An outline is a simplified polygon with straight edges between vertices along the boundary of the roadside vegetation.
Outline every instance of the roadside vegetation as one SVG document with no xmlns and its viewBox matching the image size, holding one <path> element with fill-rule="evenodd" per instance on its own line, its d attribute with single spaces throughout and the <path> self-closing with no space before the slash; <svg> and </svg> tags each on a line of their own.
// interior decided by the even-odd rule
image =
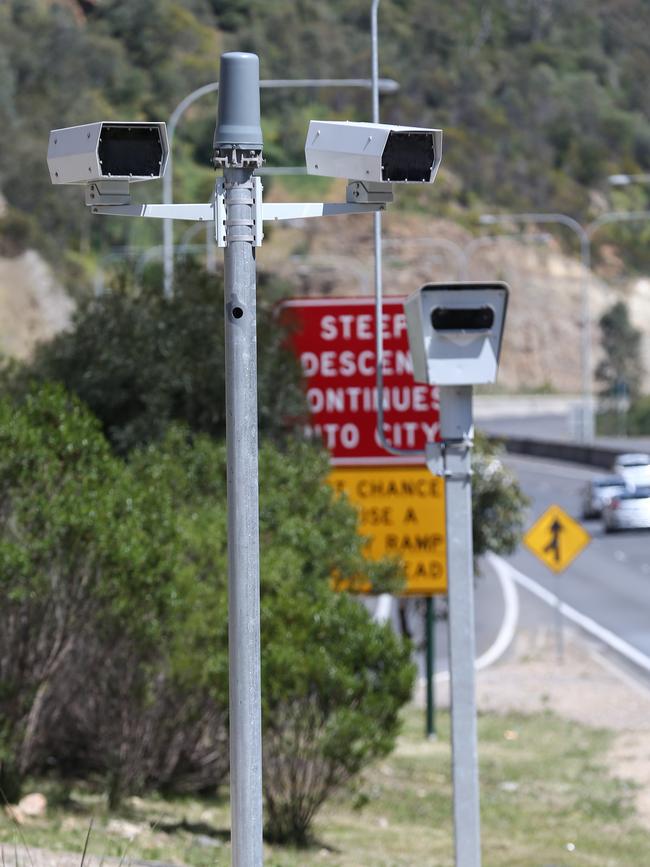
<svg viewBox="0 0 650 867">
<path fill-rule="evenodd" d="M 32 362 L 6 368 L 0 418 L 0 785 L 8 801 L 17 802 L 27 778 L 43 777 L 67 792 L 79 784 L 103 795 L 110 810 L 119 810 L 131 795 L 219 794 L 227 784 L 228 679 L 226 557 L 226 490 L 220 290 L 200 270 L 187 265 L 182 290 L 167 302 L 155 291 L 126 285 L 79 307 L 72 328 L 41 348 Z M 331 576 L 369 579 L 374 592 L 399 591 L 404 579 L 400 560 L 365 561 L 354 508 L 325 484 L 329 463 L 321 448 L 302 439 L 303 395 L 300 375 L 269 307 L 260 309 L 260 355 L 265 369 L 260 381 L 260 532 L 261 538 L 264 785 L 268 839 L 304 843 L 323 804 L 371 762 L 390 753 L 399 729 L 399 711 L 411 697 L 414 676 L 409 642 L 373 622 L 356 598 L 332 591 Z M 511 551 L 521 530 L 522 494 L 485 443 L 477 451 L 474 512 L 477 550 Z"/>
<path fill-rule="evenodd" d="M 650 11 L 644 0 L 587 0 L 583 3 L 461 0 L 431 13 L 429 0 L 383 0 L 379 11 L 381 75 L 398 80 L 400 91 L 381 97 L 384 121 L 445 128 L 445 156 L 439 180 L 432 191 L 400 191 L 398 206 L 444 214 L 471 225 L 481 207 L 566 212 L 585 222 L 606 207 L 608 173 L 650 171 L 650 98 L 643 82 L 649 77 Z M 83 292 L 98 256 L 117 244 L 159 244 L 159 228 L 149 221 L 95 219 L 81 206 L 80 190 L 51 186 L 44 160 L 49 129 L 105 118 L 165 120 L 187 93 L 217 77 L 219 52 L 230 49 L 258 51 L 263 78 L 368 77 L 370 70 L 369 4 L 346 0 L 292 2 L 288 0 L 160 0 L 153 15 L 149 0 L 109 3 L 73 0 L 5 0 L 0 6 L 0 188 L 10 208 L 0 225 L 1 248 L 16 250 L 34 244 L 67 273 L 67 286 Z M 266 155 L 270 165 L 300 164 L 308 118 L 369 119 L 371 99 L 364 89 L 322 89 L 265 91 L 262 104 Z M 217 97 L 199 101 L 183 119 L 174 144 L 175 200 L 208 200 L 215 178 L 208 161 Z M 598 243 L 616 243 L 638 269 L 648 265 L 648 227 L 620 225 L 602 231 Z M 612 207 L 640 211 L 647 206 L 647 188 L 632 185 L 612 192 Z M 142 184 L 136 195 L 159 200 L 159 184 Z"/>
<path fill-rule="evenodd" d="M 603 435 L 634 436 L 650 436 L 650 395 L 642 394 L 641 387 L 644 377 L 644 370 L 641 354 L 642 333 L 631 321 L 627 304 L 623 301 L 617 301 L 603 313 L 599 321 L 602 358 L 596 370 L 596 378 L 600 385 L 601 409 L 597 418 L 598 432 Z"/>
<path fill-rule="evenodd" d="M 645 864 L 650 846 L 650 833 L 638 824 L 632 805 L 634 791 L 630 784 L 608 776 L 603 759 L 611 737 L 605 730 L 590 729 L 546 713 L 537 715 L 480 715 L 479 722 L 483 852 L 487 867 L 537 867 L 541 864 L 634 867 Z M 271 867 L 306 867 L 328 864 L 338 867 L 357 867 L 361 864 L 379 867 L 411 867 L 414 863 L 444 867 L 453 866 L 449 732 L 448 715 L 438 714 L 438 742 L 423 739 L 423 712 L 408 705 L 403 714 L 404 725 L 394 753 L 367 766 L 359 777 L 342 787 L 317 816 L 306 848 L 267 843 L 264 862 Z M 54 783 L 45 789 L 52 802 L 46 818 L 32 820 L 21 829 L 30 846 L 81 852 L 91 816 L 95 819 L 88 852 L 121 857 L 128 846 L 128 858 L 180 863 L 197 867 L 230 864 L 228 790 L 213 798 L 151 796 L 124 800 L 119 816 L 107 814 L 103 800 L 87 782 L 62 792 Z M 0 818 L 0 835 L 10 864 L 16 831 L 7 817 Z"/>
</svg>

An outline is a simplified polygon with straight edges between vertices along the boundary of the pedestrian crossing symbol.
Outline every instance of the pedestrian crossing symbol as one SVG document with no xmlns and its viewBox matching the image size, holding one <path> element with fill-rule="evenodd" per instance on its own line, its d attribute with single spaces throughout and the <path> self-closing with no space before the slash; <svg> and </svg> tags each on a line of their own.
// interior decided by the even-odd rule
<svg viewBox="0 0 650 867">
<path fill-rule="evenodd" d="M 576 521 L 572 518 L 558 505 L 551 505 L 533 525 L 523 537 L 523 541 L 527 548 L 553 572 L 558 573 L 567 568 L 571 563 L 591 541 L 589 533 Z"/>
</svg>

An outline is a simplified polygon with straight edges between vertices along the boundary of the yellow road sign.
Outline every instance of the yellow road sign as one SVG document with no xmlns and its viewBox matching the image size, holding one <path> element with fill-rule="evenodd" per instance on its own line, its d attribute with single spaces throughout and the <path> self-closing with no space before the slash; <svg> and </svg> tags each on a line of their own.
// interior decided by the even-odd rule
<svg viewBox="0 0 650 867">
<path fill-rule="evenodd" d="M 337 491 L 344 491 L 360 513 L 359 533 L 370 538 L 365 550 L 367 559 L 378 559 L 383 556 L 398 555 L 404 560 L 407 581 L 404 593 L 411 595 L 428 595 L 446 592 L 446 557 L 445 534 L 444 483 L 442 478 L 433 476 L 424 466 L 380 466 L 342 467 L 338 466 L 331 472 L 328 481 Z"/>
<path fill-rule="evenodd" d="M 558 505 L 552 505 L 547 510 L 533 525 L 524 536 L 523 540 L 528 549 L 550 569 L 556 573 L 563 571 L 591 541 L 589 533 L 576 521 L 572 518 Z"/>
</svg>

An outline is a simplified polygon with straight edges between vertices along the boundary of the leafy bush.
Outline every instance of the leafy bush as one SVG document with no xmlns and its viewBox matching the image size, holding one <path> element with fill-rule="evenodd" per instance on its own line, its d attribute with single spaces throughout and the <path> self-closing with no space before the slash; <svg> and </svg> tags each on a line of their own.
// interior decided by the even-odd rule
<svg viewBox="0 0 650 867">
<path fill-rule="evenodd" d="M 500 459 L 501 450 L 489 443 L 485 437 L 479 435 L 476 439 L 473 455 L 472 497 L 474 558 L 476 558 L 489 551 L 502 554 L 512 553 L 519 543 L 524 527 L 524 510 L 528 502 L 513 474 L 505 468 Z"/>
<path fill-rule="evenodd" d="M 103 780 L 112 807 L 126 794 L 144 791 L 200 791 L 220 785 L 227 775 L 228 655 L 226 580 L 226 448 L 205 436 L 172 427 L 163 441 L 134 451 L 127 462 L 113 455 L 92 414 L 59 387 L 44 386 L 16 401 L 0 400 L 0 711 L 3 721 L 2 782 L 16 791 L 24 773 L 47 771 Z M 264 695 L 264 739 L 268 765 L 265 781 L 271 835 L 304 841 L 314 812 L 335 787 L 393 744 L 399 707 L 409 698 L 413 675 L 407 646 L 385 629 L 374 625 L 358 602 L 330 590 L 331 571 L 355 575 L 364 563 L 354 509 L 322 483 L 329 467 L 325 454 L 302 442 L 287 443 L 283 452 L 268 442 L 261 448 L 262 636 Z M 378 581 L 400 582 L 399 565 L 393 562 L 375 567 Z M 297 778 L 288 768 L 301 766 Z"/>
<path fill-rule="evenodd" d="M 54 683 L 70 660 L 83 652 L 83 638 L 91 622 L 95 630 L 129 635 L 136 644 L 149 647 L 160 639 L 158 618 L 175 561 L 167 539 L 173 538 L 173 515 L 157 497 L 152 515 L 153 493 L 133 484 L 125 466 L 112 455 L 97 422 L 77 400 L 64 394 L 60 388 L 49 386 L 28 394 L 19 407 L 7 400 L 0 401 L 0 694 L 0 709 L 7 739 L 21 774 L 32 768 L 42 752 L 44 733 L 42 717 Z"/>
<path fill-rule="evenodd" d="M 162 299 L 159 289 L 135 291 L 124 285 L 80 305 L 71 328 L 40 347 L 33 362 L 13 382 L 13 389 L 20 392 L 31 379 L 58 381 L 85 402 L 102 423 L 103 430 L 118 453 L 124 454 L 137 445 L 162 438 L 170 422 L 183 422 L 195 431 L 221 438 L 225 435 L 225 395 L 223 283 L 188 260 L 185 265 L 173 299 Z M 261 433 L 280 439 L 286 429 L 286 418 L 300 419 L 306 412 L 298 362 L 282 347 L 283 334 L 274 319 L 270 305 L 259 309 L 258 324 L 259 386 L 259 412 Z M 263 286 L 268 297 L 273 288 Z"/>
<path fill-rule="evenodd" d="M 639 435 L 646 436 L 650 435 L 650 396 L 643 396 L 634 401 L 629 411 L 628 422 L 628 433 L 631 435 Z"/>
<path fill-rule="evenodd" d="M 389 625 L 378 626 L 355 600 L 346 595 L 333 595 L 324 584 L 307 585 L 289 576 L 283 576 L 263 598 L 263 702 L 264 790 L 266 805 L 266 836 L 271 840 L 302 845 L 308 842 L 310 826 L 316 811 L 333 791 L 371 761 L 392 751 L 399 726 L 398 712 L 410 697 L 415 673 L 408 642 L 398 639 Z"/>
</svg>

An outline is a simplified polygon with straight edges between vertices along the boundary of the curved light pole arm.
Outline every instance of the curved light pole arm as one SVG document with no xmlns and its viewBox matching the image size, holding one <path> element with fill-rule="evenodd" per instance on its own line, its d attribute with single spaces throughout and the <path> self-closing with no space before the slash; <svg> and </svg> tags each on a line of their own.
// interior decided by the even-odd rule
<svg viewBox="0 0 650 867">
<path fill-rule="evenodd" d="M 597 218 L 586 226 L 586 232 L 591 240 L 594 234 L 602 227 L 608 224 L 639 221 L 650 220 L 650 211 L 616 211 L 614 212 L 606 213 Z"/>
<path fill-rule="evenodd" d="M 394 447 L 386 438 L 384 430 L 384 411 L 383 398 L 384 376 L 383 372 L 384 354 L 382 321 L 383 303 L 382 256 L 382 220 L 380 211 L 373 215 L 374 251 L 375 315 L 375 337 L 377 408 L 377 436 L 380 444 L 388 453 L 398 456 L 424 456 L 424 452 Z M 378 9 L 380 0 L 372 0 L 371 13 L 371 61 L 372 83 L 372 123 L 379 123 L 379 89 L 378 66 Z"/>
<path fill-rule="evenodd" d="M 380 79 L 375 83 L 368 79 L 339 79 L 268 79 L 260 81 L 260 89 L 294 88 L 345 87 L 367 89 L 375 86 L 385 92 L 396 92 L 400 85 L 392 79 Z M 167 130 L 169 149 L 166 171 L 163 177 L 163 204 L 173 203 L 173 178 L 172 147 L 176 128 L 181 118 L 190 106 L 205 95 L 219 91 L 219 82 L 211 82 L 196 89 L 179 102 L 167 121 Z M 163 253 L 164 295 L 169 298 L 173 293 L 173 221 L 165 218 L 163 226 Z"/>
</svg>

